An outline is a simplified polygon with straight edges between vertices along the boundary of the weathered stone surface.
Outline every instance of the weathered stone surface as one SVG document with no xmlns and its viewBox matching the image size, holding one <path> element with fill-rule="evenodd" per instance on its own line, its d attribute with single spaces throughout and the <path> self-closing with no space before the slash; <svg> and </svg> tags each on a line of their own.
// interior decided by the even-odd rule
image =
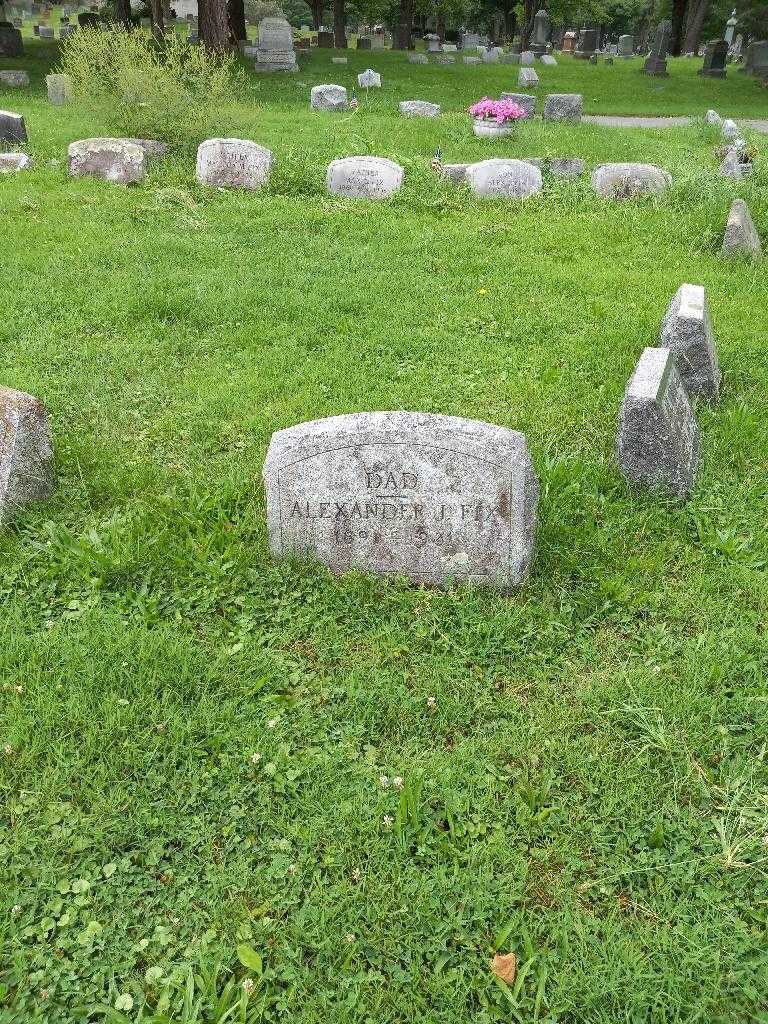
<svg viewBox="0 0 768 1024">
<path fill-rule="evenodd" d="M 644 349 L 626 389 L 620 413 L 617 440 L 617 457 L 622 474 L 633 486 L 665 492 L 681 498 L 687 496 L 694 485 L 700 457 L 700 441 L 697 421 L 676 366 L 676 355 L 668 349 L 648 347 Z"/>
<path fill-rule="evenodd" d="M 718 113 L 715 110 L 711 109 L 706 112 L 705 119 L 706 123 L 711 125 L 722 126 L 722 119 Z"/>
<path fill-rule="evenodd" d="M 18 144 L 23 144 L 27 142 L 27 133 L 24 118 L 23 116 L 12 112 L 0 110 L 0 141 Z"/>
<path fill-rule="evenodd" d="M 254 70 L 258 73 L 283 72 L 296 72 L 298 68 L 291 27 L 285 18 L 279 17 L 265 17 L 259 24 L 259 37 Z"/>
<path fill-rule="evenodd" d="M 521 67 L 518 76 L 518 87 L 523 88 L 533 88 L 539 85 L 539 77 L 533 68 L 527 67 Z"/>
<path fill-rule="evenodd" d="M 38 32 L 39 38 L 51 39 L 55 38 L 55 32 L 53 28 L 49 26 L 45 26 L 41 25 Z"/>
<path fill-rule="evenodd" d="M 9 173 L 30 168 L 32 165 L 32 160 L 27 154 L 18 152 L 6 152 L 0 154 L 0 173 Z"/>
<path fill-rule="evenodd" d="M 527 161 L 512 159 L 490 159 L 471 164 L 466 171 L 466 179 L 474 193 L 480 197 L 525 198 L 541 191 L 542 187 L 542 175 L 539 169 Z"/>
<path fill-rule="evenodd" d="M 526 114 L 526 118 L 530 118 L 534 116 L 537 99 L 536 96 L 524 93 L 502 92 L 502 99 L 512 99 L 516 104 L 524 109 Z"/>
<path fill-rule="evenodd" d="M 235 188 L 255 191 L 261 188 L 268 182 L 273 162 L 273 153 L 268 149 L 250 140 L 215 138 L 204 141 L 199 147 L 197 153 L 196 171 L 197 179 L 201 184 L 213 187 Z"/>
<path fill-rule="evenodd" d="M 546 97 L 543 115 L 545 121 L 555 121 L 580 122 L 583 114 L 583 99 L 581 94 L 550 94 Z"/>
<path fill-rule="evenodd" d="M 452 182 L 456 184 L 465 182 L 466 178 L 466 171 L 470 164 L 466 163 L 452 163 L 447 164 L 442 164 L 440 169 L 443 176 L 447 178 Z"/>
<path fill-rule="evenodd" d="M 71 77 L 66 74 L 50 74 L 46 76 L 46 83 L 48 98 L 50 102 L 56 105 L 63 105 L 71 101 L 73 97 L 73 83 Z"/>
<path fill-rule="evenodd" d="M 702 399 L 711 403 L 718 402 L 721 381 L 721 377 L 716 350 L 713 330 L 704 287 L 685 283 L 681 285 L 672 300 L 662 323 L 660 334 L 660 345 L 673 351 L 677 356 L 677 368 L 690 397 Z"/>
<path fill-rule="evenodd" d="M 331 63 L 337 65 L 348 65 L 348 58 L 344 57 L 331 57 Z"/>
<path fill-rule="evenodd" d="M 705 49 L 703 65 L 698 74 L 705 77 L 722 78 L 726 78 L 726 62 L 728 54 L 728 44 L 723 38 L 709 41 Z"/>
<path fill-rule="evenodd" d="M 578 59 L 589 60 L 595 53 L 597 48 L 599 32 L 596 29 L 584 28 L 579 32 L 577 45 L 573 53 L 574 58 Z"/>
<path fill-rule="evenodd" d="M 724 139 L 729 140 L 736 139 L 739 135 L 739 129 L 737 124 L 731 119 L 722 120 L 721 127 L 722 135 Z"/>
<path fill-rule="evenodd" d="M 500 62 L 505 65 L 520 65 L 520 56 L 519 52 L 511 52 L 507 52 L 502 54 Z"/>
<path fill-rule="evenodd" d="M 342 86 L 333 84 L 322 84 L 312 88 L 310 101 L 312 109 L 324 111 L 343 111 L 347 109 L 348 103 L 347 89 Z"/>
<path fill-rule="evenodd" d="M 631 58 L 634 54 L 634 37 L 630 34 L 626 34 L 619 36 L 618 42 L 617 55 L 623 58 Z"/>
<path fill-rule="evenodd" d="M 499 63 L 502 51 L 501 48 L 491 47 L 483 50 L 481 57 L 482 62 L 490 64 Z"/>
<path fill-rule="evenodd" d="M 362 88 L 380 88 L 382 83 L 380 74 L 369 68 L 357 76 L 358 80 L 358 85 Z"/>
<path fill-rule="evenodd" d="M 413 64 L 420 64 L 424 65 L 429 63 L 428 57 L 423 53 L 408 53 L 408 61 Z"/>
<path fill-rule="evenodd" d="M 126 140 L 139 146 L 144 152 L 147 157 L 151 157 L 158 158 L 166 155 L 168 151 L 168 144 L 158 140 L 135 138 L 131 138 Z"/>
<path fill-rule="evenodd" d="M 540 61 L 542 65 L 549 66 L 557 66 L 557 61 L 555 57 L 550 54 L 544 54 L 540 55 Z"/>
<path fill-rule="evenodd" d="M 597 193 L 607 198 L 618 199 L 630 198 L 644 194 L 657 194 L 663 192 L 672 181 L 670 174 L 654 165 L 634 163 L 601 164 L 592 174 L 592 186 Z"/>
<path fill-rule="evenodd" d="M 29 85 L 29 77 L 27 72 L 23 70 L 0 70 L 0 84 L 6 86 L 15 88 L 24 87 Z"/>
<path fill-rule="evenodd" d="M 98 177 L 119 184 L 132 184 L 142 181 L 146 174 L 146 155 L 142 147 L 126 139 L 108 138 L 93 138 L 72 142 L 68 148 L 68 164 L 69 174 L 74 177 L 91 176 Z"/>
<path fill-rule="evenodd" d="M 491 586 L 506 591 L 525 581 L 533 557 L 537 519 L 538 485 L 524 435 L 515 431 L 478 421 L 449 416 L 408 412 L 376 412 L 345 415 L 299 425 L 273 434 L 264 468 L 270 549 L 274 555 L 317 559 L 337 574 L 355 568 L 383 575 L 399 575 L 421 584 L 446 586 L 452 582 Z"/>
<path fill-rule="evenodd" d="M 743 253 L 758 257 L 762 251 L 760 239 L 747 205 L 742 199 L 735 199 L 731 205 L 723 241 L 722 250 L 724 254 L 729 256 Z"/>
<path fill-rule="evenodd" d="M 753 169 L 753 165 L 751 161 L 743 157 L 743 151 L 738 147 L 734 146 L 729 148 L 724 157 L 720 166 L 720 172 L 721 176 L 737 179 L 739 180 L 749 175 Z"/>
<path fill-rule="evenodd" d="M 483 63 L 482 58 L 478 56 L 464 55 L 462 58 L 464 65 L 479 65 Z"/>
<path fill-rule="evenodd" d="M 666 58 L 671 37 L 671 22 L 665 20 L 658 25 L 655 31 L 650 53 L 643 66 L 643 70 L 647 75 L 664 77 L 668 75 Z"/>
<path fill-rule="evenodd" d="M 547 162 L 545 158 L 521 157 L 520 159 L 529 164 L 533 166 L 542 170 L 546 167 Z"/>
<path fill-rule="evenodd" d="M 547 163 L 548 170 L 552 175 L 562 178 L 576 178 L 582 175 L 585 169 L 585 164 L 584 160 L 577 158 L 551 158 Z"/>
<path fill-rule="evenodd" d="M 535 59 L 535 55 L 531 50 L 520 52 L 520 58 L 519 62 L 522 67 L 532 67 L 534 63 Z"/>
<path fill-rule="evenodd" d="M 441 112 L 441 108 L 439 105 L 422 100 L 407 100 L 399 103 L 399 110 L 402 115 L 408 117 L 419 117 L 434 118 L 439 116 Z"/>
<path fill-rule="evenodd" d="M 402 187 L 404 176 L 404 168 L 389 159 L 373 156 L 353 156 L 332 161 L 327 170 L 327 188 L 329 193 L 357 199 L 382 200 L 388 198 Z"/>
<path fill-rule="evenodd" d="M 0 525 L 9 522 L 31 503 L 48 499 L 54 490 L 54 461 L 52 440 L 47 412 L 42 403 L 31 395 L 0 386 Z"/>
</svg>

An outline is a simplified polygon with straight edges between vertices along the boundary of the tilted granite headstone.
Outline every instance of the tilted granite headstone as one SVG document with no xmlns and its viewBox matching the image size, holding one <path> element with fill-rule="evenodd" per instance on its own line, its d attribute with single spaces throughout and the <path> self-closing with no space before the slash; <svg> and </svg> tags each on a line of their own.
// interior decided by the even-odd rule
<svg viewBox="0 0 768 1024">
<path fill-rule="evenodd" d="M 317 559 L 337 574 L 356 568 L 383 575 L 404 576 L 416 583 L 442 586 L 454 582 L 491 586 L 506 592 L 525 580 L 533 557 L 537 519 L 538 485 L 524 435 L 489 423 L 435 414 L 404 412 L 373 412 L 338 416 L 300 425 L 274 433 L 264 465 L 270 550 L 274 555 Z"/>
<path fill-rule="evenodd" d="M 703 66 L 698 72 L 699 75 L 707 77 L 722 78 L 726 78 L 726 62 L 728 54 L 728 45 L 725 40 L 710 40 L 705 50 Z"/>
<path fill-rule="evenodd" d="M 0 110 L 0 142 L 6 142 L 16 144 L 25 144 L 28 140 L 24 118 L 22 115 L 7 111 Z"/>
<path fill-rule="evenodd" d="M 739 254 L 746 254 L 752 256 L 760 256 L 762 248 L 759 236 L 746 203 L 741 199 L 734 199 L 730 209 L 722 246 L 723 255 L 731 256 Z"/>
<path fill-rule="evenodd" d="M 653 76 L 664 77 L 668 75 L 666 60 L 671 36 L 671 23 L 665 20 L 658 25 L 655 31 L 651 51 L 643 66 L 643 71 L 647 74 Z"/>
<path fill-rule="evenodd" d="M 54 491 L 54 457 L 50 427 L 46 409 L 40 401 L 29 394 L 0 386 L 0 525 L 9 522 L 31 503 L 47 499 Z"/>
<path fill-rule="evenodd" d="M 388 198 L 401 188 L 404 178 L 404 169 L 398 164 L 386 158 L 366 155 L 348 157 L 332 161 L 327 168 L 326 179 L 327 190 L 331 194 L 356 199 L 383 200 Z"/>
<path fill-rule="evenodd" d="M 659 346 L 672 350 L 677 355 L 677 367 L 689 396 L 693 398 L 699 398 L 713 404 L 718 401 L 721 383 L 721 373 L 718 362 L 712 324 L 704 287 L 685 283 L 681 285 L 670 304 L 661 326 Z"/>
<path fill-rule="evenodd" d="M 695 415 L 676 366 L 676 355 L 667 348 L 646 347 L 627 386 L 620 412 L 617 439 L 617 457 L 622 474 L 632 485 L 646 489 L 662 491 L 677 497 L 686 497 L 694 486 L 700 457 L 700 437 Z"/>
<path fill-rule="evenodd" d="M 294 72 L 298 70 L 297 59 L 293 44 L 293 36 L 291 27 L 285 18 L 277 17 L 265 17 L 259 24 L 259 36 L 254 70 L 259 73 L 280 72 Z"/>
<path fill-rule="evenodd" d="M 196 175 L 199 182 L 210 187 L 234 188 L 255 191 L 261 188 L 268 182 L 273 163 L 273 155 L 270 150 L 252 141 L 229 138 L 215 138 L 206 140 L 198 147 L 196 163 Z"/>
</svg>

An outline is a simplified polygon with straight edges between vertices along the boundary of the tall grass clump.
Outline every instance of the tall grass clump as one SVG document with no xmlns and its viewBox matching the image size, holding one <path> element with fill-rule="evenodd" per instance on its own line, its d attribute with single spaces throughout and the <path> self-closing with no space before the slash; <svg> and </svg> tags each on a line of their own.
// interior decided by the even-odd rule
<svg viewBox="0 0 768 1024">
<path fill-rule="evenodd" d="M 220 134 L 221 110 L 235 100 L 241 91 L 242 83 L 235 55 L 214 53 L 202 46 L 192 46 L 174 33 L 158 44 L 147 32 L 116 27 L 109 31 L 82 29 L 63 42 L 59 70 L 71 76 L 76 95 L 103 112 L 106 122 L 115 133 L 126 136 L 158 138 L 176 146 L 193 145 L 212 134 Z"/>
</svg>

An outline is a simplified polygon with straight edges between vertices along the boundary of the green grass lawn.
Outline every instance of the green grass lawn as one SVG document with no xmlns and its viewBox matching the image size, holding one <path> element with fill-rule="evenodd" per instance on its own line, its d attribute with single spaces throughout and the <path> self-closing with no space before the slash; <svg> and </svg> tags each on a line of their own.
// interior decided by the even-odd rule
<svg viewBox="0 0 768 1024">
<path fill-rule="evenodd" d="M 145 186 L 129 190 L 65 176 L 66 143 L 106 130 L 96 111 L 47 106 L 40 81 L 53 50 L 32 48 L 22 65 L 35 72 L 32 91 L 2 90 L 1 105 L 26 114 L 35 169 L 0 181 L 0 216 L 4 233 L 0 381 L 42 397 L 52 414 L 60 484 L 56 496 L 0 535 L 1 824 L 0 829 L 0 1022 L 99 1020 L 98 1004 L 122 1005 L 128 1022 L 170 1004 L 172 1021 L 233 1021 L 613 1024 L 768 1021 L 766 514 L 768 458 L 766 265 L 723 261 L 718 252 L 730 200 L 742 194 L 768 240 L 767 157 L 744 184 L 718 178 L 712 136 L 701 127 L 653 132 L 529 124 L 501 144 L 474 140 L 464 108 L 474 99 L 515 85 L 516 68 L 410 67 L 402 56 L 351 53 L 346 69 L 316 53 L 297 76 L 255 82 L 252 97 L 222 112 L 221 133 L 253 138 L 275 149 L 276 175 L 264 194 L 214 193 L 195 186 L 190 153 L 155 162 Z M 272 431 L 303 420 L 358 410 L 399 408 L 475 417 L 524 431 L 542 487 L 538 553 L 530 583 L 512 598 L 470 590 L 430 591 L 359 575 L 334 580 L 322 569 L 274 562 L 267 553 L 261 467 Z M 699 409 L 705 464 L 692 501 L 683 506 L 629 493 L 614 465 L 615 424 L 623 389 L 643 346 L 654 343 L 668 301 L 683 280 L 706 286 L 726 385 L 719 410 Z M 521 203 L 483 203 L 435 178 L 428 163 L 438 144 L 447 160 L 541 154 L 655 161 L 673 172 L 674 185 L 661 199 L 614 205 L 596 199 L 587 182 L 547 182 L 543 196 Z M 644 78 L 635 62 L 595 68 L 567 61 L 542 71 L 540 92 L 582 90 L 588 107 L 602 112 L 764 114 L 768 92 L 734 72 L 723 83 L 695 77 L 700 61 L 672 61 L 669 81 Z M 327 160 L 358 151 L 390 156 L 406 165 L 406 187 L 389 203 L 366 206 L 324 195 Z M 349 85 L 366 64 L 383 70 L 384 88 L 349 116 L 310 114 L 309 86 L 327 80 Z M 406 97 L 443 101 L 447 113 L 436 123 L 399 119 L 395 102 Z M 487 966 L 495 949 L 516 951 L 521 967 L 513 988 L 495 983 Z"/>
</svg>

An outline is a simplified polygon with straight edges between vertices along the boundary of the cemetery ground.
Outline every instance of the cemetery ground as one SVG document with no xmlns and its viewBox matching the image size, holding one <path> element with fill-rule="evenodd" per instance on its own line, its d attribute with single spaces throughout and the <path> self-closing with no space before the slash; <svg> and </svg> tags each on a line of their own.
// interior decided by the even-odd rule
<svg viewBox="0 0 768 1024">
<path fill-rule="evenodd" d="M 718 177 L 712 129 L 623 130 L 535 123 L 496 143 L 474 139 L 464 108 L 483 95 L 516 90 L 517 67 L 410 67 L 402 55 L 351 52 L 345 68 L 320 51 L 295 75 L 252 82 L 250 96 L 222 111 L 221 134 L 256 139 L 276 152 L 271 186 L 258 195 L 199 188 L 189 151 L 152 163 L 146 185 L 132 189 L 66 177 L 66 144 L 107 130 L 99 112 L 47 105 L 42 82 L 54 50 L 28 45 L 29 58 L 1 63 L 31 71 L 32 91 L 3 89 L 2 106 L 26 114 L 34 169 L 0 179 L 3 234 L 2 383 L 42 397 L 53 419 L 59 490 L 0 536 L 2 755 L 0 1021 L 64 1021 L 137 1019 L 169 1006 L 173 1021 L 255 1021 L 757 1022 L 765 1019 L 768 833 L 766 726 L 767 271 L 761 262 L 725 261 L 718 252 L 731 199 L 745 197 L 764 237 L 768 227 L 766 156 L 743 183 Z M 358 574 L 332 579 L 323 568 L 275 561 L 267 554 L 261 466 L 273 430 L 340 412 L 398 408 L 458 414 L 524 431 L 542 487 L 537 555 L 531 580 L 511 597 L 470 589 L 428 590 Z M 615 468 L 614 441 L 620 397 L 643 346 L 654 344 L 668 302 L 684 280 L 706 286 L 725 380 L 721 407 L 699 407 L 703 470 L 689 504 L 631 493 Z M 699 61 L 670 61 L 670 79 L 646 79 L 637 60 L 598 68 L 568 60 L 541 70 L 539 110 L 547 92 L 582 91 L 588 113 L 765 115 L 768 93 L 731 69 L 724 83 L 696 78 Z M 446 161 L 542 155 L 657 162 L 675 182 L 662 197 L 618 203 L 597 199 L 587 181 L 546 180 L 544 195 L 521 202 L 479 202 L 429 170 L 437 145 Z M 324 194 L 324 167 L 334 157 L 368 151 L 404 164 L 405 188 L 386 204 L 353 203 Z M 385 86 L 346 115 L 311 114 L 308 88 L 325 80 L 350 86 L 367 65 L 381 71 Z M 400 119 L 396 102 L 415 97 L 443 103 L 438 121 Z M 488 970 L 494 951 L 517 953 L 518 975 L 509 987 Z"/>
</svg>

